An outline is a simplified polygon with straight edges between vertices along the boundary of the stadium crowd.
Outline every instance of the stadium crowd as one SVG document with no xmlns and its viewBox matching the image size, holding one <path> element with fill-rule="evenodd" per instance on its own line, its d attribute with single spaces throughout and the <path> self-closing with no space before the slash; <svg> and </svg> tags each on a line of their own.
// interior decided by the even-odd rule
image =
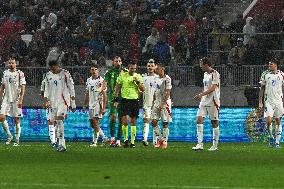
<svg viewBox="0 0 284 189">
<path fill-rule="evenodd" d="M 284 10 L 281 19 L 273 18 L 253 18 L 249 17 L 244 20 L 242 15 L 238 15 L 235 21 L 227 25 L 217 14 L 215 6 L 222 6 L 222 1 L 212 0 L 84 0 L 51 0 L 47 1 L 41 0 L 12 0 L 8 1 L 1 1 L 0 12 L 0 65 L 4 66 L 7 56 L 11 53 L 18 54 L 20 67 L 45 67 L 50 60 L 58 60 L 62 66 L 80 66 L 96 64 L 103 67 L 109 67 L 112 63 L 111 58 L 119 54 L 126 65 L 131 61 L 136 62 L 144 67 L 150 58 L 154 58 L 166 66 L 179 65 L 196 65 L 198 58 L 211 54 L 216 60 L 216 64 L 231 65 L 263 65 L 269 56 L 269 50 L 284 48 L 283 35 L 257 35 L 257 33 L 266 33 L 271 32 L 283 34 Z M 232 33 L 222 35 L 218 33 Z"/>
</svg>

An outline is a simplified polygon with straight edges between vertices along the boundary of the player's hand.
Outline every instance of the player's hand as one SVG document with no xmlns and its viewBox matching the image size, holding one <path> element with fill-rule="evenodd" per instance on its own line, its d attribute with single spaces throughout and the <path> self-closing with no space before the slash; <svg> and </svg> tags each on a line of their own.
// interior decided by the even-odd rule
<svg viewBox="0 0 284 189">
<path fill-rule="evenodd" d="M 22 108 L 22 102 L 20 100 L 18 103 L 18 108 Z"/>
<path fill-rule="evenodd" d="M 87 110 L 86 106 L 83 106 L 82 108 L 82 112 L 85 113 Z"/>
<path fill-rule="evenodd" d="M 118 102 L 114 102 L 113 106 L 116 108 L 118 107 Z"/>
<path fill-rule="evenodd" d="M 193 98 L 196 100 L 201 100 L 202 96 L 201 92 L 200 94 L 197 95 Z"/>
<path fill-rule="evenodd" d="M 74 113 L 76 110 L 76 108 L 71 108 L 71 111 Z"/>
<path fill-rule="evenodd" d="M 43 104 L 43 108 L 46 109 L 49 107 L 49 102 L 47 101 L 46 100 Z"/>
</svg>

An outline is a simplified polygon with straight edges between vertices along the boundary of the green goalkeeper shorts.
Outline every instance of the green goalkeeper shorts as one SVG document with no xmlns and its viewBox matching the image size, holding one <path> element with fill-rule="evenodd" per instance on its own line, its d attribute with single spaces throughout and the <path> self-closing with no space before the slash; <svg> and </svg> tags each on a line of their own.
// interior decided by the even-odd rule
<svg viewBox="0 0 284 189">
<path fill-rule="evenodd" d="M 113 114 L 117 115 L 116 114 L 118 115 L 116 116 L 120 116 L 121 114 L 121 104 L 119 101 L 118 106 L 117 108 L 114 107 L 114 103 L 113 102 L 109 102 L 109 105 L 110 115 Z"/>
</svg>

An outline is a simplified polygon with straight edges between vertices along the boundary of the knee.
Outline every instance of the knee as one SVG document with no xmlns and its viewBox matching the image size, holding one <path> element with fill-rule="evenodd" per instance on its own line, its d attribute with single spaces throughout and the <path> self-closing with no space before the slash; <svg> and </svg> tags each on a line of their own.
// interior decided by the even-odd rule
<svg viewBox="0 0 284 189">
<path fill-rule="evenodd" d="M 198 116 L 196 121 L 198 125 L 199 124 L 202 124 L 203 122 L 203 118 L 199 116 Z"/>
<path fill-rule="evenodd" d="M 0 122 L 2 122 L 3 123 L 6 119 L 4 118 L 6 117 L 1 115 L 0 118 Z"/>
</svg>

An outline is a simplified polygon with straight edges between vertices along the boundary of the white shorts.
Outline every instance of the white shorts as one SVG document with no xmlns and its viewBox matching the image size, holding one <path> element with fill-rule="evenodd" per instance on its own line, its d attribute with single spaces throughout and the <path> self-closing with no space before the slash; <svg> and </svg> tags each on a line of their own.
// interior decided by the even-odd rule
<svg viewBox="0 0 284 189">
<path fill-rule="evenodd" d="M 215 106 L 199 106 L 198 113 L 197 111 L 197 116 L 200 116 L 204 118 L 205 117 L 209 116 L 210 120 L 219 120 L 219 108 Z"/>
<path fill-rule="evenodd" d="M 284 111 L 283 106 L 283 102 L 275 103 L 273 103 L 265 102 L 264 109 L 264 117 L 267 118 L 265 117 L 277 118 L 281 118 L 283 115 Z"/>
<path fill-rule="evenodd" d="M 100 104 L 99 104 L 94 105 L 96 106 L 90 107 L 89 112 L 89 117 L 90 119 L 95 118 L 97 118 L 101 119 L 102 118 L 102 114 L 100 113 L 101 109 L 102 108 Z"/>
<path fill-rule="evenodd" d="M 22 114 L 22 108 L 18 108 L 18 102 L 7 103 L 3 102 L 1 106 L 0 114 L 6 115 L 12 117 L 20 117 L 24 116 Z"/>
<path fill-rule="evenodd" d="M 148 106 L 144 107 L 143 108 L 143 118 L 150 119 L 152 112 L 152 111 L 151 107 L 146 107 Z"/>
<path fill-rule="evenodd" d="M 59 116 L 64 116 L 62 117 L 66 118 L 68 111 L 68 106 L 64 104 L 59 104 L 58 106 L 54 108 L 50 108 L 50 120 L 52 121 L 57 120 L 55 119 Z"/>
<path fill-rule="evenodd" d="M 159 120 L 161 119 L 162 122 L 172 122 L 171 104 L 167 104 L 166 108 L 165 106 L 161 111 L 159 107 L 155 106 L 153 107 L 152 114 L 152 119 Z"/>
</svg>

